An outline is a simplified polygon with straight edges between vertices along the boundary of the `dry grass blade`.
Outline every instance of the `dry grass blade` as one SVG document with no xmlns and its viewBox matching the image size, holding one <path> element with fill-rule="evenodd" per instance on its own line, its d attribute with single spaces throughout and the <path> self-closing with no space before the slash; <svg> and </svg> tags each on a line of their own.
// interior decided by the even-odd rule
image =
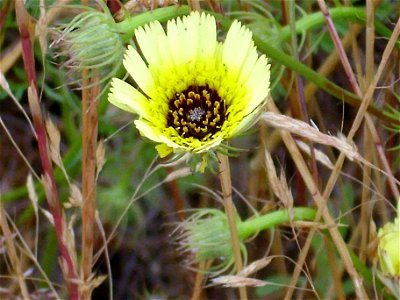
<svg viewBox="0 0 400 300">
<path fill-rule="evenodd" d="M 0 85 L 8 95 L 13 101 L 18 108 L 22 113 L 27 121 L 31 129 L 33 134 L 34 134 L 35 138 L 37 138 L 36 132 L 32 123 L 29 117 L 26 112 L 10 89 L 9 85 L 3 73 L 3 72 L 0 71 Z"/>
<path fill-rule="evenodd" d="M 15 275 L 18 281 L 20 290 L 22 295 L 25 299 L 30 299 L 29 293 L 22 269 L 21 262 L 15 246 L 13 236 L 8 224 L 5 211 L 1 200 L 0 202 L 0 226 L 4 239 L 5 239 L 7 255 L 11 262 L 10 266 L 14 269 Z"/>
<path fill-rule="evenodd" d="M 314 147 L 314 151 L 315 159 L 323 165 L 329 169 L 332 170 L 334 166 L 333 165 L 328 156 L 323 152 L 315 148 Z M 309 145 L 299 140 L 296 140 L 296 142 L 300 149 L 304 152 L 309 156 L 310 156 L 311 152 Z"/>
<path fill-rule="evenodd" d="M 319 217 L 318 213 L 321 213 L 324 219 L 326 224 L 330 225 L 329 231 L 335 243 L 339 253 L 348 272 L 351 277 L 356 288 L 357 294 L 363 298 L 366 298 L 366 293 L 361 279 L 352 262 L 345 243 L 342 237 L 336 227 L 333 219 L 326 207 L 327 199 L 323 197 L 320 192 L 297 146 L 290 134 L 286 131 L 282 130 L 281 132 L 282 138 L 296 165 L 304 181 L 318 208 L 316 221 L 319 222 Z M 298 264 L 296 265 L 295 274 L 292 278 L 291 287 L 285 297 L 290 299 L 296 282 L 297 282 L 297 277 L 301 269 Z M 276 113 L 280 113 L 274 104 L 271 100 L 268 104 L 270 110 Z M 305 257 L 304 253 L 308 252 L 303 249 L 301 253 L 301 261 L 303 264 Z M 310 232 L 311 235 L 314 232 L 315 229 Z"/>
<path fill-rule="evenodd" d="M 99 174 L 104 166 L 106 161 L 106 150 L 104 140 L 100 140 L 99 142 L 98 140 L 96 151 L 96 178 L 98 178 Z"/>
<path fill-rule="evenodd" d="M 249 278 L 248 276 L 264 268 L 270 264 L 273 258 L 271 257 L 266 257 L 255 261 L 248 266 L 243 269 L 238 275 L 228 275 L 216 277 L 211 280 L 211 286 L 218 285 L 225 287 L 230 287 L 235 288 L 248 286 L 246 287 L 259 287 L 268 285 L 285 286 L 287 285 L 283 285 L 253 278 Z M 314 291 L 311 289 L 300 289 L 306 291 Z"/>
<path fill-rule="evenodd" d="M 222 154 L 218 154 L 220 175 L 220 182 L 223 194 L 224 206 L 227 217 L 229 228 L 231 241 L 232 245 L 232 249 L 234 256 L 236 272 L 238 273 L 243 269 L 243 265 L 238 234 L 235 221 L 237 212 L 232 200 L 232 190 L 231 175 L 230 170 L 229 161 L 228 157 Z M 239 289 L 240 299 L 247 299 L 247 292 L 243 285 Z"/>
<path fill-rule="evenodd" d="M 38 197 L 36 193 L 31 173 L 30 172 L 27 178 L 27 182 L 26 185 L 28 190 L 29 200 L 31 201 L 35 216 L 35 245 L 34 250 L 35 258 L 37 258 L 38 241 L 39 231 L 39 216 L 38 201 Z"/>
<path fill-rule="evenodd" d="M 29 161 L 24 154 L 14 139 L 0 115 L 0 124 L 3 128 L 10 140 L 14 147 L 17 151 L 20 156 L 23 160 L 30 171 L 38 180 L 40 179 L 39 175 L 36 173 Z"/>
<path fill-rule="evenodd" d="M 52 215 L 48 210 L 41 208 L 40 209 L 40 210 L 43 215 L 52 226 L 54 226 L 54 219 Z"/>
<path fill-rule="evenodd" d="M 354 121 L 351 129 L 348 135 L 348 139 L 352 139 L 359 128 L 366 113 L 367 109 L 373 98 L 373 95 L 375 90 L 387 64 L 390 56 L 392 52 L 400 34 L 400 17 L 397 23 L 386 47 L 383 53 L 381 61 L 375 74 L 374 78 L 372 82 L 369 86 L 363 97 L 362 103 L 357 113 L 356 117 Z"/>
<path fill-rule="evenodd" d="M 184 167 L 182 168 L 181 168 L 174 170 L 167 175 L 163 181 L 165 183 L 173 181 L 179 178 L 182 178 L 188 176 L 192 174 L 192 170 L 188 167 Z"/>
<path fill-rule="evenodd" d="M 52 295 L 57 299 L 61 299 L 54 287 L 54 285 L 49 278 L 46 273 L 41 266 L 37 259 L 35 255 L 31 250 L 31 246 L 27 244 L 27 243 L 22 236 L 20 231 L 18 231 L 16 224 L 10 221 L 10 225 L 11 225 L 15 235 L 18 236 L 20 242 L 22 246 L 20 247 L 21 253 L 25 254 L 32 261 L 43 278 L 45 283 L 47 284 L 50 290 Z M 48 215 L 50 219 L 53 218 L 51 214 L 47 212 Z M 28 271 L 24 273 L 24 274 L 28 272 L 33 269 L 28 269 Z M 11 219 L 7 216 L 8 220 L 10 220 Z M 0 200 L 0 204 L 1 206 L 1 202 Z"/>
<path fill-rule="evenodd" d="M 277 114 L 273 112 L 266 112 L 262 114 L 262 119 L 269 125 L 275 128 L 287 131 L 305 138 L 313 142 L 334 147 L 343 153 L 347 157 L 351 160 L 357 159 L 358 160 L 362 160 L 362 158 L 355 148 L 356 147 L 349 144 L 349 143 L 339 138 L 328 135 L 321 132 L 304 122 L 281 114 Z"/>
<path fill-rule="evenodd" d="M 26 183 L 28 191 L 29 197 L 29 199 L 31 202 L 35 212 L 36 215 L 38 211 L 38 196 L 37 196 L 33 182 L 32 176 L 30 173 L 27 178 L 27 183 Z"/>
<path fill-rule="evenodd" d="M 95 215 L 96 221 L 97 226 L 100 232 L 100 233 L 104 247 L 104 254 L 106 259 L 106 263 L 108 275 L 109 293 L 109 299 L 113 299 L 113 281 L 112 270 L 111 266 L 109 253 L 107 244 L 107 240 L 105 231 L 97 210 Z"/>
<path fill-rule="evenodd" d="M 64 202 L 64 207 L 69 208 L 73 207 L 77 207 L 81 208 L 83 203 L 83 199 L 81 191 L 79 187 L 75 184 L 71 183 L 69 186 L 70 190 L 69 201 L 65 203 Z"/>
<path fill-rule="evenodd" d="M 250 278 L 242 276 L 230 275 L 225 275 L 227 276 L 222 276 L 215 278 L 212 279 L 212 284 L 215 285 L 220 285 L 224 287 L 236 288 L 243 287 L 259 287 L 264 286 L 268 284 L 268 282 L 261 280 L 256 279 L 254 278 Z"/>
<path fill-rule="evenodd" d="M 47 134 L 49 138 L 49 147 L 50 155 L 52 160 L 62 171 L 68 183 L 70 183 L 69 178 L 62 159 L 60 149 L 60 144 L 61 138 L 60 133 L 58 129 L 54 123 L 50 118 L 47 118 L 46 122 L 45 122 Z"/>
<path fill-rule="evenodd" d="M 293 197 L 288 186 L 284 173 L 282 171 L 280 178 L 278 178 L 276 170 L 270 153 L 266 149 L 265 154 L 265 162 L 267 171 L 267 175 L 273 191 L 275 195 L 284 205 L 289 210 L 293 208 Z"/>
<path fill-rule="evenodd" d="M 238 276 L 248 277 L 250 275 L 264 268 L 270 264 L 272 260 L 272 258 L 270 257 L 264 257 L 264 258 L 257 260 L 253 262 L 244 268 L 243 268 L 241 272 L 239 272 Z"/>
<path fill-rule="evenodd" d="M 85 295 L 91 295 L 92 291 L 97 287 L 103 283 L 107 277 L 108 276 L 104 275 L 95 276 L 92 274 L 84 284 L 83 282 L 80 286 L 80 292 Z"/>
</svg>

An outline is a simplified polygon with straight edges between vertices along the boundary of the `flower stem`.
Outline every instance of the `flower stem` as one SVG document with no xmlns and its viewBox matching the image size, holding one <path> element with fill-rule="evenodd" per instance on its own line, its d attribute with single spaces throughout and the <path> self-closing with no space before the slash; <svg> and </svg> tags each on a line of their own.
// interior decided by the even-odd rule
<svg viewBox="0 0 400 300">
<path fill-rule="evenodd" d="M 237 230 L 241 239 L 245 239 L 254 234 L 260 231 L 276 227 L 276 226 L 289 221 L 297 221 L 301 220 L 306 221 L 311 221 L 315 219 L 316 212 L 315 209 L 306 207 L 296 207 L 289 214 L 289 210 L 280 210 L 276 211 L 260 216 L 254 218 L 237 224 Z"/>
<path fill-rule="evenodd" d="M 240 248 L 240 244 L 239 239 L 236 221 L 236 209 L 233 203 L 232 198 L 232 190 L 230 172 L 229 161 L 228 157 L 222 154 L 218 154 L 219 166 L 219 173 L 222 191 L 223 195 L 224 205 L 228 221 L 229 228 L 232 245 L 233 252 L 235 260 L 235 264 L 236 272 L 238 273 L 242 270 L 243 266 Z M 240 287 L 239 289 L 240 299 L 247 299 L 247 293 L 245 287 Z"/>
<path fill-rule="evenodd" d="M 95 156 L 97 144 L 98 112 L 98 99 L 100 92 L 99 76 L 94 75 L 91 80 L 84 79 L 84 84 L 82 92 L 82 121 L 83 125 L 82 144 L 82 194 L 83 198 L 82 215 L 82 265 L 83 281 L 89 285 L 87 281 L 91 278 L 93 255 L 94 223 L 95 218 L 96 196 L 96 158 Z M 82 299 L 86 299 L 90 298 L 91 290 L 84 288 L 82 291 Z M 88 71 L 86 69 L 83 73 L 83 78 L 87 79 Z M 92 85 L 92 88 L 88 87 Z"/>
<path fill-rule="evenodd" d="M 131 18 L 128 18 L 121 22 L 114 24 L 114 28 L 117 32 L 124 33 L 122 38 L 125 42 L 129 40 L 133 37 L 135 29 L 148 23 L 154 21 L 164 22 L 179 16 L 187 15 L 189 12 L 189 7 L 185 5 L 181 6 L 182 7 L 171 6 L 155 9 L 138 15 Z"/>
<path fill-rule="evenodd" d="M 338 7 L 330 9 L 330 15 L 332 20 L 350 20 L 361 23 L 365 23 L 367 18 L 366 13 L 364 8 L 350 7 Z M 325 20 L 324 16 L 322 12 L 314 12 L 316 13 L 309 14 L 296 21 L 296 33 L 300 34 L 310 29 L 314 28 L 319 27 L 325 24 Z M 288 41 L 291 37 L 290 25 L 289 25 L 282 28 L 279 33 L 279 38 L 281 42 Z M 377 28 L 378 33 L 387 37 L 390 36 L 390 31 L 380 22 L 376 19 L 375 24 Z"/>
</svg>

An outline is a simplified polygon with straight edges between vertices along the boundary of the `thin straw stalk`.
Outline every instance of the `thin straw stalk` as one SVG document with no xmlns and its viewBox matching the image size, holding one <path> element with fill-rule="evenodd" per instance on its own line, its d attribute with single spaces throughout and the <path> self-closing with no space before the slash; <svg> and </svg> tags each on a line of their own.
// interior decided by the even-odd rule
<svg viewBox="0 0 400 300">
<path fill-rule="evenodd" d="M 219 173 L 222 191 L 223 195 L 224 205 L 228 221 L 235 263 L 236 272 L 239 273 L 243 268 L 243 266 L 240 248 L 240 244 L 237 230 L 236 219 L 236 209 L 233 203 L 232 198 L 232 189 L 230 173 L 229 161 L 228 157 L 222 154 L 218 154 L 219 166 Z M 240 287 L 239 289 L 240 299 L 247 299 L 247 293 L 245 287 Z"/>
</svg>

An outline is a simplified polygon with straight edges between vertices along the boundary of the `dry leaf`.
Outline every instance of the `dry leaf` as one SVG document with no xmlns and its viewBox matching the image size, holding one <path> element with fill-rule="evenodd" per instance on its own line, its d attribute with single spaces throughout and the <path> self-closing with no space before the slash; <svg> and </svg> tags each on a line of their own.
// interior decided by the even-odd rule
<svg viewBox="0 0 400 300">
<path fill-rule="evenodd" d="M 38 199 L 33 182 L 32 176 L 30 172 L 27 178 L 27 184 L 26 182 L 29 198 L 32 203 L 34 210 L 36 216 L 38 212 Z"/>
<path fill-rule="evenodd" d="M 281 200 L 287 209 L 291 210 L 293 206 L 293 197 L 289 188 L 287 182 L 284 172 L 281 172 L 280 178 L 278 178 L 276 171 L 272 158 L 269 152 L 265 150 L 265 159 L 267 171 L 267 175 L 273 191 L 277 198 Z"/>
<path fill-rule="evenodd" d="M 80 189 L 76 184 L 70 183 L 69 188 L 70 186 L 70 190 L 69 201 L 65 203 L 64 202 L 64 207 L 68 208 L 75 207 L 82 207 L 83 203 L 83 199 L 82 194 Z"/>
<path fill-rule="evenodd" d="M 98 140 L 96 151 L 96 178 L 97 178 L 103 167 L 106 161 L 105 154 L 105 147 L 104 140 L 100 140 L 99 142 Z"/>
<path fill-rule="evenodd" d="M 318 149 L 315 148 L 313 149 L 314 153 L 315 159 L 325 166 L 331 170 L 332 170 L 334 166 L 327 155 Z M 311 150 L 309 145 L 299 140 L 296 140 L 296 143 L 302 151 L 306 153 L 309 156 L 311 156 Z"/>
<path fill-rule="evenodd" d="M 265 257 L 251 263 L 251 264 L 242 269 L 238 274 L 238 276 L 248 277 L 250 275 L 264 268 L 269 265 L 272 260 L 272 258 L 270 257 Z"/>
<path fill-rule="evenodd" d="M 54 226 L 54 219 L 52 214 L 48 211 L 42 208 L 40 208 L 41 211 L 51 224 Z"/>
<path fill-rule="evenodd" d="M 54 123 L 50 118 L 47 118 L 45 123 L 47 132 L 49 139 L 49 145 L 50 155 L 53 162 L 60 168 L 64 175 L 68 183 L 70 183 L 69 177 L 66 170 L 62 160 L 60 149 L 60 143 L 61 139 L 59 130 L 58 129 Z"/>
<path fill-rule="evenodd" d="M 225 275 L 227 276 L 222 276 L 212 279 L 213 286 L 214 285 L 220 285 L 224 287 L 230 287 L 235 288 L 249 286 L 254 287 L 258 287 L 267 285 L 268 283 L 264 281 L 256 279 L 233 275 Z"/>
<path fill-rule="evenodd" d="M 164 180 L 164 182 L 169 182 L 179 178 L 185 177 L 193 173 L 189 167 L 184 167 L 176 170 L 175 170 L 168 174 Z"/>
<path fill-rule="evenodd" d="M 74 266 L 73 269 L 76 270 L 76 266 L 78 265 L 77 261 L 78 261 L 76 252 L 75 241 L 75 236 L 74 232 L 73 227 L 77 218 L 77 214 L 72 214 L 70 219 L 69 222 L 64 214 L 63 213 L 62 224 L 63 229 L 62 232 L 62 240 L 66 248 Z M 64 269 L 68 271 L 68 268 Z"/>
<path fill-rule="evenodd" d="M 46 127 L 47 134 L 49 138 L 50 153 L 52 161 L 58 166 L 62 168 L 62 164 L 63 165 L 60 153 L 60 143 L 61 139 L 59 130 L 51 119 L 52 118 L 47 118 L 45 123 Z"/>
<path fill-rule="evenodd" d="M 349 160 L 353 161 L 354 159 L 364 161 L 357 151 L 355 146 L 351 145 L 346 141 L 340 138 L 332 136 L 322 133 L 318 130 L 304 122 L 284 115 L 271 112 L 266 112 L 262 114 L 262 119 L 269 125 L 275 128 L 287 131 L 294 134 L 301 136 L 309 140 L 317 143 L 331 146 L 335 148 L 344 153 Z"/>
<path fill-rule="evenodd" d="M 8 95 L 13 101 L 14 103 L 22 113 L 30 126 L 33 134 L 37 140 L 37 138 L 36 132 L 30 118 L 18 100 L 15 96 L 10 89 L 9 85 L 3 73 L 3 72 L 0 71 L 0 86 L 5 90 Z"/>
</svg>

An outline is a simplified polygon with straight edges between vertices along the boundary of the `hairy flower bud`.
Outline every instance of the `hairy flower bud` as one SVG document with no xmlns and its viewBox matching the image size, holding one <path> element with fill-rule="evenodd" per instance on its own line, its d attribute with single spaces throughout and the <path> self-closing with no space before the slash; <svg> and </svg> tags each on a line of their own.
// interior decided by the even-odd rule
<svg viewBox="0 0 400 300">
<path fill-rule="evenodd" d="M 103 6 L 104 12 L 99 11 L 91 8 L 85 8 L 86 11 L 78 15 L 68 24 L 59 29 L 56 35 L 57 37 L 51 46 L 58 47 L 59 52 L 57 56 L 65 57 L 64 66 L 70 69 L 73 74 L 80 73 L 84 70 L 95 70 L 100 77 L 102 81 L 106 81 L 114 75 L 122 64 L 122 60 L 125 49 L 120 34 L 113 29 L 115 24 L 114 20 L 107 8 Z"/>
<path fill-rule="evenodd" d="M 177 241 L 182 251 L 192 253 L 196 262 L 203 262 L 212 260 L 216 263 L 213 268 L 206 269 L 207 271 L 216 275 L 233 268 L 234 260 L 227 217 L 224 213 L 216 209 L 199 209 L 189 218 L 178 226 L 176 233 L 177 237 Z M 243 240 L 241 238 L 240 245 L 244 259 L 247 257 L 246 250 Z M 236 222 L 240 223 L 239 218 Z"/>
</svg>

